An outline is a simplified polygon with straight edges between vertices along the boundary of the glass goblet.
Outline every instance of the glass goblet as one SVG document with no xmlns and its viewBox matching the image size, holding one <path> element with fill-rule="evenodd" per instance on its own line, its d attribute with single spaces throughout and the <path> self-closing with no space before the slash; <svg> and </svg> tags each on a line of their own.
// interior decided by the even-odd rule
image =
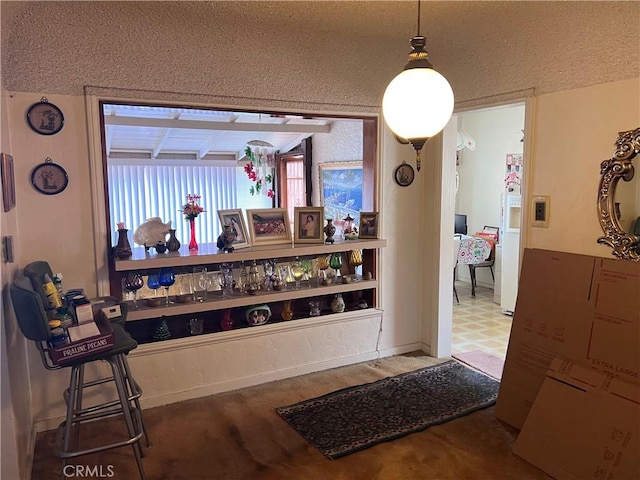
<svg viewBox="0 0 640 480">
<path fill-rule="evenodd" d="M 133 293 L 133 308 L 136 309 L 138 308 L 137 299 L 137 291 L 144 286 L 144 281 L 141 274 L 138 272 L 128 272 L 124 278 L 124 288 L 128 291 Z"/>
<path fill-rule="evenodd" d="M 159 287 L 160 289 L 159 273 L 155 273 L 149 274 L 147 280 L 147 286 L 154 291 L 154 297 L 157 297 L 157 291 Z"/>
<path fill-rule="evenodd" d="M 321 256 L 317 258 L 318 268 L 322 273 L 323 278 L 326 279 L 327 276 L 326 271 L 329 267 L 329 256 Z"/>
<path fill-rule="evenodd" d="M 165 306 L 170 305 L 169 296 L 169 287 L 175 283 L 175 276 L 172 268 L 166 267 L 160 270 L 159 280 L 159 284 L 165 288 Z"/>
<path fill-rule="evenodd" d="M 201 302 L 206 301 L 207 299 L 209 287 L 211 286 L 211 279 L 210 274 L 206 267 L 194 267 L 193 272 L 193 278 L 194 284 L 193 288 L 195 293 L 195 300 Z"/>
<path fill-rule="evenodd" d="M 341 253 L 337 252 L 330 255 L 329 266 L 335 271 L 335 275 L 337 281 L 343 264 L 343 258 Z"/>
<path fill-rule="evenodd" d="M 298 290 L 301 288 L 301 280 L 305 272 L 301 262 L 297 256 L 295 261 L 292 265 L 290 270 L 293 278 L 295 282 L 295 289 Z"/>
</svg>

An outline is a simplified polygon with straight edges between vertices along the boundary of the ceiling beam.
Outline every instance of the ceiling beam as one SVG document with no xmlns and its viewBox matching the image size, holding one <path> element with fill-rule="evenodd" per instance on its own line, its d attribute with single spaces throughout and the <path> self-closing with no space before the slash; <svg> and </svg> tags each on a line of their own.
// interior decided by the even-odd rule
<svg viewBox="0 0 640 480">
<path fill-rule="evenodd" d="M 166 128 L 162 133 L 161 137 L 158 142 L 156 146 L 154 148 L 152 154 L 152 158 L 155 158 L 154 159 L 158 156 L 162 149 L 169 136 L 171 130 L 170 128 Z M 180 113 L 176 113 L 173 118 L 177 120 L 180 117 Z"/>
<path fill-rule="evenodd" d="M 216 122 L 193 120 L 165 119 L 151 118 L 116 116 L 109 115 L 105 117 L 105 124 L 116 126 L 169 128 L 174 129 L 211 130 L 243 131 L 262 132 L 273 132 L 316 133 L 331 133 L 331 125 L 295 124 L 276 124 L 252 122 L 251 123 L 225 122 Z"/>
</svg>

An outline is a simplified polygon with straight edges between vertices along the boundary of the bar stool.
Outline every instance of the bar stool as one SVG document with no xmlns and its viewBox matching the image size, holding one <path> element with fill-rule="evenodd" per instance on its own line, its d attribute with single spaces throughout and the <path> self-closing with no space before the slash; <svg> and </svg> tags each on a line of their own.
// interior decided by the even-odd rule
<svg viewBox="0 0 640 480">
<path fill-rule="evenodd" d="M 71 371 L 69 386 L 63 394 L 67 408 L 66 418 L 58 427 L 56 438 L 56 454 L 63 459 L 63 468 L 68 459 L 121 447 L 131 446 L 136 460 L 141 479 L 146 479 L 142 461 L 142 452 L 140 441 L 143 435 L 149 440 L 143 427 L 138 400 L 141 393 L 126 364 L 126 355 L 137 347 L 137 343 L 118 323 L 112 323 L 114 335 L 114 346 L 109 350 L 76 359 L 62 366 L 55 364 L 49 355 L 49 349 L 46 342 L 51 335 L 46 314 L 39 294 L 34 290 L 31 282 L 28 278 L 20 276 L 10 286 L 11 297 L 19 327 L 25 337 L 35 342 L 45 368 L 49 370 L 56 370 L 69 367 Z M 78 438 L 80 425 L 85 422 L 116 415 L 122 415 L 128 434 L 121 440 L 86 448 L 81 448 L 72 444 L 73 437 Z M 117 393 L 117 400 L 98 403 L 88 406 L 83 406 L 83 389 L 102 385 L 106 386 L 112 383 Z M 103 361 L 108 363 L 111 369 L 112 376 L 89 382 L 84 381 L 85 366 L 95 361 Z"/>
<path fill-rule="evenodd" d="M 25 276 L 29 277 L 33 289 L 40 297 L 48 317 L 52 316 L 48 307 L 48 301 L 43 286 L 45 274 L 53 278 L 53 272 L 48 262 L 41 260 L 28 263 L 23 270 Z M 140 386 L 135 381 L 131 373 L 126 354 L 118 358 L 126 375 L 127 383 L 129 390 L 128 398 L 135 403 L 136 409 L 140 412 L 142 427 L 148 448 L 151 444 L 143 418 L 139 400 L 143 392 Z M 126 321 L 127 308 L 125 303 L 119 303 L 115 297 L 100 297 L 98 300 L 102 301 L 105 306 L 119 304 L 122 312 L 121 315 L 110 320 L 112 324 L 117 324 L 126 331 L 125 325 Z M 98 380 L 90 383 L 84 383 L 85 387 L 95 386 L 110 380 L 108 377 L 102 382 Z M 65 400 L 68 399 L 68 388 L 65 392 Z"/>
</svg>

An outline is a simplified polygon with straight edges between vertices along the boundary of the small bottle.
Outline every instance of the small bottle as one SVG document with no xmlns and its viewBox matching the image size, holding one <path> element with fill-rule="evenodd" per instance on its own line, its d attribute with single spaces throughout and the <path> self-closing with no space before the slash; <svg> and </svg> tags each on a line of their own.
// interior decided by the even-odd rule
<svg viewBox="0 0 640 480">
<path fill-rule="evenodd" d="M 56 313 L 55 319 L 60 321 L 61 325 L 60 326 L 65 330 L 69 328 L 73 323 L 73 319 L 70 313 L 64 308 L 60 309 L 59 309 L 57 315 Z"/>
<path fill-rule="evenodd" d="M 48 340 L 49 346 L 55 348 L 60 347 L 69 343 L 69 338 L 68 334 L 65 329 L 61 328 L 61 321 L 57 319 L 49 320 L 49 326 L 51 330 L 51 335 Z"/>
<path fill-rule="evenodd" d="M 54 309 L 62 307 L 63 305 L 60 295 L 49 274 L 45 272 L 43 279 L 43 288 L 47 297 L 48 301 L 48 305 L 49 309 Z"/>
</svg>

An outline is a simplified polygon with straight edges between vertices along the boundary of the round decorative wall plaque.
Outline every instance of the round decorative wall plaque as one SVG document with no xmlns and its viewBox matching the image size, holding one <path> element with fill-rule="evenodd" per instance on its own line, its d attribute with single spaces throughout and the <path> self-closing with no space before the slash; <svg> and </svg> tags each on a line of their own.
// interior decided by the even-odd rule
<svg viewBox="0 0 640 480">
<path fill-rule="evenodd" d="M 63 128 L 64 122 L 64 117 L 62 112 L 56 105 L 49 103 L 46 97 L 42 97 L 41 101 L 30 106 L 26 113 L 26 121 L 30 128 L 41 135 L 53 135 L 57 133 Z"/>
<path fill-rule="evenodd" d="M 398 185 L 406 187 L 410 185 L 414 181 L 415 173 L 413 167 L 405 162 L 404 162 L 396 168 L 394 176 L 396 181 Z"/>
<path fill-rule="evenodd" d="M 63 191 L 68 186 L 68 176 L 63 167 L 54 163 L 50 157 L 46 157 L 45 162 L 36 166 L 31 173 L 31 183 L 38 192 L 48 195 L 54 195 Z"/>
</svg>

